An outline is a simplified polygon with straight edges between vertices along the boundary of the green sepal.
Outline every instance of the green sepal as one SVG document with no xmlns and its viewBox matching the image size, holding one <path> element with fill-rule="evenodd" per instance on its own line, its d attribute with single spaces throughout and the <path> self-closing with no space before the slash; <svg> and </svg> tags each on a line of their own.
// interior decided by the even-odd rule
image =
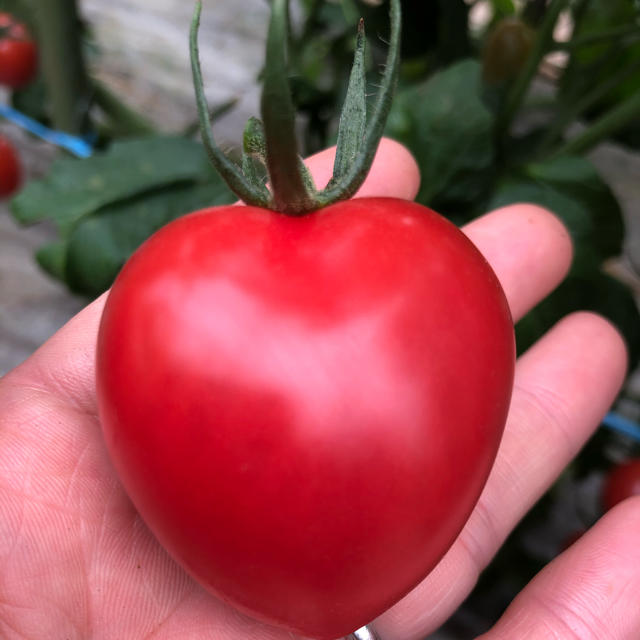
<svg viewBox="0 0 640 640">
<path fill-rule="evenodd" d="M 401 16 L 400 0 L 390 0 L 390 9 L 391 27 L 389 51 L 381 84 L 367 129 L 362 143 L 356 156 L 346 172 L 337 180 L 331 180 L 326 188 L 318 194 L 318 206 L 323 206 L 352 197 L 363 183 L 370 169 L 385 128 L 386 120 L 391 108 L 392 99 L 398 79 L 400 64 Z"/>
<path fill-rule="evenodd" d="M 250 184 L 243 174 L 240 168 L 221 151 L 215 142 L 209 117 L 209 108 L 204 92 L 203 81 L 200 63 L 197 38 L 202 7 L 202 0 L 196 0 L 195 10 L 190 31 L 190 50 L 191 64 L 200 128 L 204 146 L 210 161 L 223 178 L 231 190 L 246 203 L 262 207 L 269 207 L 270 203 L 261 191 Z"/>
<path fill-rule="evenodd" d="M 250 117 L 245 127 L 243 134 L 243 152 L 248 156 L 260 159 L 261 161 L 266 162 L 266 144 L 263 124 L 258 118 Z"/>
<path fill-rule="evenodd" d="M 312 198 L 314 208 L 317 208 L 316 203 L 317 191 L 315 183 L 312 175 L 301 157 L 299 155 L 298 162 L 299 168 L 303 182 L 308 193 Z"/>
<path fill-rule="evenodd" d="M 261 121 L 257 118 L 251 117 L 246 124 L 243 135 L 242 171 L 244 175 L 253 187 L 262 193 L 265 198 L 271 203 L 270 208 L 274 207 L 273 206 L 271 195 L 265 185 L 267 171 L 266 168 L 266 147 L 264 129 Z"/>
<path fill-rule="evenodd" d="M 361 17 L 359 24 L 354 59 L 347 92 L 340 119 L 337 140 L 337 146 L 332 178 L 327 186 L 332 187 L 346 174 L 357 156 L 363 143 L 366 127 L 366 87 L 365 64 L 365 49 L 366 41 L 364 29 L 364 21 Z"/>
</svg>

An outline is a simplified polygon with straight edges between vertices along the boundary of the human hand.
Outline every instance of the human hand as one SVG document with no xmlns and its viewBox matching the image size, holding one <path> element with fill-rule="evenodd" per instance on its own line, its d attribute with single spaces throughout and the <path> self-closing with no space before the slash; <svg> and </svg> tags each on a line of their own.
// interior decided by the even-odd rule
<svg viewBox="0 0 640 640">
<path fill-rule="evenodd" d="M 94 393 L 94 356 L 97 328 L 104 301 L 102 297 L 75 317 L 25 363 L 0 380 L 0 637 L 40 640 L 46 638 L 138 639 L 143 638 L 290 640 L 292 635 L 249 619 L 205 592 L 169 558 L 140 520 L 116 478 L 102 441 Z M 496 463 L 478 504 L 456 542 L 432 573 L 410 594 L 371 625 L 384 640 L 418 640 L 439 626 L 460 604 L 512 528 L 554 480 L 593 431 L 615 397 L 625 373 L 625 350 L 618 334 L 607 322 L 591 314 L 575 314 L 564 320 L 518 361 L 511 411 Z M 636 595 L 640 587 L 640 550 L 635 542 L 640 521 L 640 500 L 631 500 L 617 507 L 528 586 L 485 639 L 555 637 L 626 639 L 640 634 Z M 517 204 L 494 212 L 469 224 L 464 230 L 491 263 L 507 295 L 514 319 L 519 318 L 557 285 L 568 269 L 571 251 L 567 232 L 553 216 L 537 207 Z M 403 148 L 385 140 L 360 194 L 413 198 L 418 188 L 418 168 Z M 308 161 L 319 185 L 329 176 L 333 152 L 323 152 Z"/>
</svg>

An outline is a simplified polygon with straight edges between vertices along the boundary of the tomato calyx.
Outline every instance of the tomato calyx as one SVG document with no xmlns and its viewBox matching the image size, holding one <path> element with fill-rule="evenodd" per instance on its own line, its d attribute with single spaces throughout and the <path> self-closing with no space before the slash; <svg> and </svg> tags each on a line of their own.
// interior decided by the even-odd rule
<svg viewBox="0 0 640 640">
<path fill-rule="evenodd" d="M 365 67 L 364 63 L 365 41 L 363 20 L 359 22 L 355 54 L 348 89 L 339 124 L 336 156 L 332 176 L 325 188 L 318 190 L 298 153 L 295 131 L 295 111 L 287 78 L 288 0 L 273 0 L 267 40 L 266 60 L 261 107 L 262 121 L 251 117 L 244 132 L 242 166 L 238 165 L 222 152 L 215 141 L 209 118 L 209 110 L 204 92 L 197 40 L 202 5 L 201 0 L 197 0 L 190 35 L 191 64 L 202 137 L 209 159 L 230 187 L 245 203 L 295 216 L 305 214 L 353 196 L 364 181 L 370 169 L 385 126 L 399 72 L 401 20 L 400 0 L 390 0 L 390 46 L 378 95 L 368 122 L 365 93 Z"/>
</svg>

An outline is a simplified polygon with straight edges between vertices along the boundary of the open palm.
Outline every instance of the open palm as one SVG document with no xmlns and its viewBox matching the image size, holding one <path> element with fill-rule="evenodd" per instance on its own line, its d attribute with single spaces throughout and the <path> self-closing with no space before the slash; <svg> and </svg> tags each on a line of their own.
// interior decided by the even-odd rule
<svg viewBox="0 0 640 640">
<path fill-rule="evenodd" d="M 83 310 L 22 365 L 0 380 L 0 637 L 10 639 L 208 639 L 291 640 L 291 634 L 248 619 L 205 592 L 184 573 L 161 548 L 139 518 L 118 481 L 103 446 L 94 393 L 94 349 L 103 298 Z M 460 604 L 509 532 L 552 482 L 587 439 L 616 395 L 625 373 L 625 349 L 616 331 L 599 316 L 577 313 L 564 320 L 518 361 L 511 412 L 498 458 L 482 497 L 460 536 L 438 566 L 413 592 L 373 623 L 384 640 L 418 640 L 440 625 Z M 640 549 L 635 541 L 640 525 L 640 500 L 631 500 L 615 509 L 577 544 L 541 573 L 521 594 L 486 638 L 565 638 L 632 639 L 640 635 L 640 616 L 635 598 L 640 588 Z M 514 318 L 518 319 L 556 286 L 568 268 L 572 249 L 565 229 L 550 213 L 529 205 L 516 205 L 490 213 L 464 229 L 493 266 L 507 294 Z M 416 165 L 401 146 L 384 139 L 373 168 L 359 195 L 379 195 L 412 199 L 418 188 Z M 318 183 L 328 176 L 332 162 L 332 150 L 309 159 Z"/>
</svg>

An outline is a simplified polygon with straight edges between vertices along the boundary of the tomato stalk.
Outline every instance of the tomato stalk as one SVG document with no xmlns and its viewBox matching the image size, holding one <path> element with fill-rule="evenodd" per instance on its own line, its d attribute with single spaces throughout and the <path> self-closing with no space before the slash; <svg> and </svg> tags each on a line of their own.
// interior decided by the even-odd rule
<svg viewBox="0 0 640 640">
<path fill-rule="evenodd" d="M 295 111 L 289 87 L 287 73 L 286 49 L 285 44 L 288 38 L 288 0 L 273 0 L 267 40 L 264 82 L 261 103 L 262 118 L 264 123 L 266 163 L 274 201 L 275 209 L 283 212 L 300 213 L 314 209 L 314 189 L 305 186 L 299 166 L 299 160 L 295 130 Z"/>
<path fill-rule="evenodd" d="M 549 49 L 549 45 L 552 41 L 554 28 L 561 13 L 569 4 L 569 0 L 553 0 L 547 9 L 539 29 L 531 51 L 524 66 L 515 81 L 507 97 L 506 105 L 499 119 L 500 130 L 507 135 L 514 120 L 536 74 L 540 64 Z"/>
<path fill-rule="evenodd" d="M 41 51 L 40 58 L 48 95 L 50 99 L 53 122 L 56 128 L 71 133 L 83 133 L 87 125 L 87 116 L 90 99 L 90 90 L 78 27 L 79 19 L 75 0 L 51 0 L 47 2 L 34 3 L 37 7 L 35 13 L 38 35 L 38 41 Z"/>
<path fill-rule="evenodd" d="M 623 67 L 619 72 L 612 75 L 607 81 L 600 84 L 578 101 L 568 103 L 564 110 L 560 112 L 543 137 L 539 144 L 538 153 L 541 156 L 545 155 L 552 147 L 555 142 L 561 137 L 569 125 L 595 105 L 617 86 L 640 71 L 640 61 L 627 67 Z"/>
<path fill-rule="evenodd" d="M 624 25 L 610 28 L 602 31 L 603 32 L 590 33 L 583 36 L 576 37 L 569 41 L 565 42 L 555 42 L 552 48 L 555 50 L 569 51 L 570 52 L 583 47 L 587 47 L 603 43 L 608 43 L 616 40 L 625 39 L 635 39 L 640 37 L 640 28 L 635 24 L 630 25 Z"/>
<path fill-rule="evenodd" d="M 266 65 L 261 103 L 262 124 L 256 119 L 250 120 L 245 131 L 242 168 L 238 166 L 220 150 L 213 136 L 203 84 L 198 52 L 197 36 L 202 5 L 197 0 L 191 28 L 190 43 L 192 72 L 203 141 L 210 160 L 231 188 L 245 203 L 275 210 L 291 215 L 301 215 L 352 197 L 363 183 L 370 169 L 385 126 L 397 80 L 400 62 L 401 13 L 400 0 L 390 0 L 391 27 L 389 51 L 379 91 L 371 115 L 367 119 L 364 59 L 365 42 L 363 21 L 359 22 L 355 56 L 345 103 L 341 114 L 333 175 L 324 189 L 318 191 L 298 154 L 295 130 L 295 111 L 287 78 L 288 0 L 273 0 L 267 41 Z M 270 192 L 265 186 L 265 180 L 270 184 Z"/>
<path fill-rule="evenodd" d="M 153 123 L 139 113 L 128 106 L 104 84 L 96 79 L 91 79 L 92 99 L 102 110 L 107 115 L 115 130 L 126 135 L 136 135 L 140 136 L 151 135 L 158 132 Z"/>
<path fill-rule="evenodd" d="M 555 157 L 562 155 L 576 155 L 585 153 L 602 141 L 636 120 L 640 115 L 640 89 L 624 101 L 603 115 L 593 124 L 581 133 L 567 141 L 550 156 Z"/>
</svg>

